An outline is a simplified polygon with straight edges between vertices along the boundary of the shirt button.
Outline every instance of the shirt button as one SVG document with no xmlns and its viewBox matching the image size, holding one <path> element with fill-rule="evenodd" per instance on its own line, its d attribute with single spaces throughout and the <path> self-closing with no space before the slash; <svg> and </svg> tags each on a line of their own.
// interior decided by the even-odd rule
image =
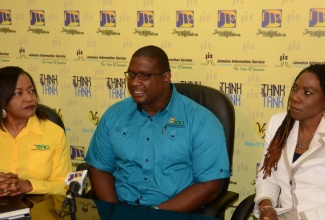
<svg viewBox="0 0 325 220">
<path fill-rule="evenodd" d="M 151 139 L 149 138 L 145 139 L 148 141 Z"/>
<path fill-rule="evenodd" d="M 152 117 L 151 119 L 150 117 L 150 121 L 153 121 Z"/>
<path fill-rule="evenodd" d="M 149 160 L 147 159 L 144 160 L 147 162 L 149 162 Z"/>
<path fill-rule="evenodd" d="M 146 176 L 144 179 L 145 180 L 147 180 Z"/>
</svg>

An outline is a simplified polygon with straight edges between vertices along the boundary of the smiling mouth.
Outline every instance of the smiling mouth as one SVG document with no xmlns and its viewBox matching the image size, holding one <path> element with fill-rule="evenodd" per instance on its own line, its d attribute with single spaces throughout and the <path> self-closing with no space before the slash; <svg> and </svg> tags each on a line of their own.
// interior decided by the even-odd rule
<svg viewBox="0 0 325 220">
<path fill-rule="evenodd" d="M 132 90 L 134 91 L 132 93 L 135 95 L 142 95 L 143 93 L 143 91 Z"/>
</svg>

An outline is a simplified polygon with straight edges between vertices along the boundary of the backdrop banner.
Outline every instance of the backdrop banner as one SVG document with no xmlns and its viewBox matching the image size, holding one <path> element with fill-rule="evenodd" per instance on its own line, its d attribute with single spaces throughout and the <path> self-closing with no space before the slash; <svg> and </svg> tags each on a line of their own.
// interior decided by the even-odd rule
<svg viewBox="0 0 325 220">
<path fill-rule="evenodd" d="M 103 113 L 111 105 L 129 96 L 123 72 L 127 70 L 131 55 L 139 48 L 146 45 L 155 45 L 164 49 L 169 56 L 172 73 L 172 82 L 200 84 L 216 88 L 227 94 L 235 106 L 236 116 L 235 148 L 230 190 L 240 193 L 240 199 L 234 206 L 228 209 L 226 219 L 230 216 L 238 202 L 254 192 L 255 177 L 263 151 L 265 130 L 270 117 L 275 113 L 287 110 L 287 100 L 294 77 L 304 68 L 313 63 L 325 63 L 325 58 L 321 51 L 325 48 L 325 6 L 322 0 L 305 1 L 285 0 L 278 1 L 236 0 L 227 1 L 169 0 L 160 1 L 150 0 L 136 0 L 132 1 L 120 0 L 82 1 L 74 0 L 54 1 L 26 0 L 19 3 L 15 1 L 0 0 L 0 67 L 9 66 L 20 66 L 33 76 L 40 96 L 40 102 L 51 107 L 61 116 L 64 121 L 74 167 L 84 160 L 90 140 Z"/>
</svg>

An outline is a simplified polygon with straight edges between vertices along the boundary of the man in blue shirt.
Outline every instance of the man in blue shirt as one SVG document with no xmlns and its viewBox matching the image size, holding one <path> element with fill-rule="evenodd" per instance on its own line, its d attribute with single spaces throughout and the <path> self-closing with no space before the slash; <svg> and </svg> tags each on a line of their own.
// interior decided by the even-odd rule
<svg viewBox="0 0 325 220">
<path fill-rule="evenodd" d="M 221 185 L 221 180 L 230 176 L 229 165 L 225 137 L 222 125 L 215 115 L 205 108 L 177 92 L 171 81 L 171 72 L 167 55 L 161 48 L 154 46 L 146 46 L 137 50 L 132 57 L 128 69 L 125 73 L 128 89 L 132 97 L 127 98 L 109 107 L 102 117 L 93 136 L 85 160 L 92 166 L 90 179 L 95 196 L 100 200 L 112 202 L 124 202 L 130 204 L 136 204 L 168 210 L 190 212 L 215 199 L 218 195 Z"/>
</svg>

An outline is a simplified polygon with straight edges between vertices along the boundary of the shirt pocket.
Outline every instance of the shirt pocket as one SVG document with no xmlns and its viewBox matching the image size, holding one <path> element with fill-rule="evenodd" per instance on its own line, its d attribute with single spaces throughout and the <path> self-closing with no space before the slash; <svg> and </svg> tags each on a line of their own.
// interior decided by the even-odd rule
<svg viewBox="0 0 325 220">
<path fill-rule="evenodd" d="M 165 159 L 169 161 L 184 163 L 188 164 L 190 162 L 190 158 L 192 146 L 191 145 L 190 138 L 185 129 L 179 128 L 174 128 L 170 129 L 167 129 L 164 149 Z"/>
<path fill-rule="evenodd" d="M 119 158 L 125 160 L 132 160 L 135 158 L 137 142 L 137 133 L 136 133 L 138 128 L 134 127 L 116 127 L 112 132 L 112 139 L 111 137 L 113 150 L 117 158 Z"/>
<path fill-rule="evenodd" d="M 50 145 L 44 144 L 39 144 L 41 145 L 37 145 L 30 148 L 28 157 L 29 159 L 28 166 L 29 178 L 34 179 L 43 180 L 47 180 L 52 172 L 53 167 L 52 167 L 54 150 L 52 149 Z"/>
</svg>

